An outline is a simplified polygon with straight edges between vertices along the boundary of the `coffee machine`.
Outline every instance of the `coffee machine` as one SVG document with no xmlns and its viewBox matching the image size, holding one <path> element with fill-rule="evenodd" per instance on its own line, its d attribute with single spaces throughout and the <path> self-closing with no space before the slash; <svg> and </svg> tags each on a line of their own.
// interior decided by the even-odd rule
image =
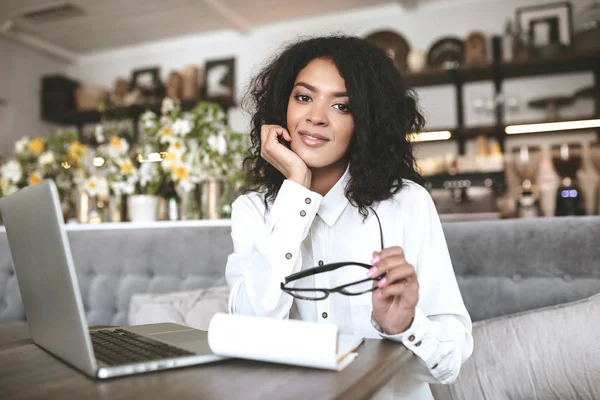
<svg viewBox="0 0 600 400">
<path fill-rule="evenodd" d="M 541 158 L 541 151 L 539 147 L 525 145 L 515 148 L 511 151 L 513 170 L 521 182 L 517 191 L 517 216 L 521 218 L 528 218 L 540 216 L 539 200 L 540 196 L 539 189 L 536 183 L 536 177 Z"/>
<path fill-rule="evenodd" d="M 597 172 L 600 174 L 600 141 L 590 144 L 590 153 L 591 161 Z M 594 212 L 600 216 L 600 183 L 598 183 L 595 193 L 595 203 Z"/>
<path fill-rule="evenodd" d="M 555 170 L 560 177 L 561 182 L 557 191 L 555 216 L 581 215 L 585 215 L 583 195 L 578 185 L 577 178 L 577 173 L 581 166 L 582 162 L 582 148 L 581 144 L 575 143 L 564 143 L 560 145 L 555 145 L 551 147 L 552 161 Z"/>
</svg>

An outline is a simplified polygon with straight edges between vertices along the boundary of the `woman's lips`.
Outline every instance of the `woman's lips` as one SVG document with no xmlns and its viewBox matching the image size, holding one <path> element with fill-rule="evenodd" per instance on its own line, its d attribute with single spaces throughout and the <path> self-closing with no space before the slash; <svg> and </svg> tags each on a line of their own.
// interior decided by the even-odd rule
<svg viewBox="0 0 600 400">
<path fill-rule="evenodd" d="M 299 133 L 301 141 L 306 145 L 310 147 L 320 147 L 324 145 L 324 144 L 330 140 L 327 139 L 322 135 L 316 133 L 300 131 Z"/>
</svg>

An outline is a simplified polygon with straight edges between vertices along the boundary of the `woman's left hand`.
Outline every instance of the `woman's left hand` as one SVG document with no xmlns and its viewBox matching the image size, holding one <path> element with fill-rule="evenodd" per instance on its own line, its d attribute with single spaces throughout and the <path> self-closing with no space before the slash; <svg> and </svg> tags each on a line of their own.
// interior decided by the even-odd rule
<svg viewBox="0 0 600 400">
<path fill-rule="evenodd" d="M 386 334 L 394 335 L 404 332 L 411 326 L 419 296 L 419 285 L 414 267 L 407 263 L 402 248 L 396 247 L 384 248 L 381 252 L 373 252 L 372 268 L 368 271 L 369 277 L 375 277 L 385 274 L 384 278 L 375 282 L 380 288 L 372 292 L 373 317 Z"/>
</svg>

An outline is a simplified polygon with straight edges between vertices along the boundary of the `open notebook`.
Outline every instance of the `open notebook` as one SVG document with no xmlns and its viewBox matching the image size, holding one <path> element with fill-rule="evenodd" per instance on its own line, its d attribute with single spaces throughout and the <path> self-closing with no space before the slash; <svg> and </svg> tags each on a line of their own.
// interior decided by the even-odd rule
<svg viewBox="0 0 600 400">
<path fill-rule="evenodd" d="M 339 334 L 339 326 L 331 324 L 322 324 L 311 322 L 295 320 L 284 320 L 216 313 L 211 320 L 208 331 L 208 340 L 211 350 L 216 354 L 221 356 L 256 360 L 339 371 L 343 369 L 353 361 L 358 355 L 355 351 L 363 341 L 363 337 Z"/>
</svg>

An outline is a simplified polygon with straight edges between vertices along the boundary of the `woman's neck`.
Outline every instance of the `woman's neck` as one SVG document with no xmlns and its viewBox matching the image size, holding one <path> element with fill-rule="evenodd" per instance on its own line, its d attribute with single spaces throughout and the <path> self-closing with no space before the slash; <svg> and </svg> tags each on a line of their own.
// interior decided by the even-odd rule
<svg viewBox="0 0 600 400">
<path fill-rule="evenodd" d="M 319 194 L 325 196 L 343 175 L 347 167 L 348 160 L 344 159 L 325 167 L 319 168 L 311 168 L 311 185 L 310 190 Z"/>
</svg>

